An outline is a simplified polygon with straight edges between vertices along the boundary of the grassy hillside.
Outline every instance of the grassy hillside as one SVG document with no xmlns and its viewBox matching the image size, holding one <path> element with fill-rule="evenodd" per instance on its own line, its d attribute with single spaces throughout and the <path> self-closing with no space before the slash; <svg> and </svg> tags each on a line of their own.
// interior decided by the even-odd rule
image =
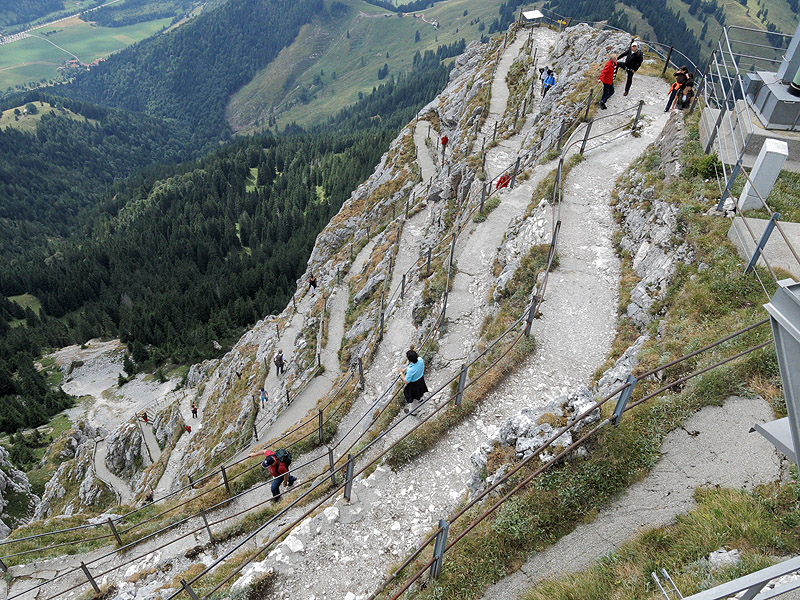
<svg viewBox="0 0 800 600">
<path fill-rule="evenodd" d="M 280 128 L 292 122 L 303 125 L 319 122 L 367 94 L 386 80 L 378 78 L 379 70 L 387 64 L 389 77 L 410 71 L 415 53 L 435 50 L 439 45 L 452 43 L 463 38 L 468 42 L 488 32 L 489 23 L 497 18 L 502 0 L 449 0 L 419 13 L 417 17 L 411 15 L 399 16 L 360 0 L 345 0 L 346 10 L 336 14 L 334 18 L 316 19 L 304 27 L 293 44 L 283 50 L 275 61 L 257 73 L 251 81 L 231 97 L 226 110 L 226 118 L 233 129 L 241 133 L 250 133 L 268 126 L 271 111 Z M 426 22 L 439 21 L 438 29 Z"/>
<path fill-rule="evenodd" d="M 155 34 L 171 23 L 169 18 L 143 22 L 123 27 L 101 27 L 82 21 L 76 16 L 49 27 L 32 32 L 30 37 L 3 46 L 0 55 L 0 90 L 19 88 L 49 81 L 57 81 L 63 78 L 64 71 L 58 69 L 67 61 L 74 58 L 87 64 Z"/>
</svg>

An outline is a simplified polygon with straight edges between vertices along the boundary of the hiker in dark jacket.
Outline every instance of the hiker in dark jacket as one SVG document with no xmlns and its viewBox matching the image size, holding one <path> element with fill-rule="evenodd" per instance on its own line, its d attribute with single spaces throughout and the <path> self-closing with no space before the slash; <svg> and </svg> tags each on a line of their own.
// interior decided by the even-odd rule
<svg viewBox="0 0 800 600">
<path fill-rule="evenodd" d="M 297 479 L 289 473 L 288 466 L 278 459 L 277 454 L 268 449 L 263 450 L 264 459 L 262 462 L 262 467 L 267 470 L 273 478 L 271 485 L 272 498 L 273 502 L 279 502 L 281 493 L 280 486 L 283 482 L 287 487 L 291 487 Z M 248 458 L 258 456 L 263 453 L 259 450 L 248 454 Z M 283 452 L 288 454 L 284 449 L 277 452 Z"/>
<path fill-rule="evenodd" d="M 638 44 L 635 40 L 629 48 L 618 56 L 618 62 L 619 66 L 625 69 L 627 76 L 625 88 L 623 96 L 627 96 L 630 90 L 634 73 L 638 70 L 642 63 L 643 59 L 643 53 L 639 48 Z"/>
</svg>

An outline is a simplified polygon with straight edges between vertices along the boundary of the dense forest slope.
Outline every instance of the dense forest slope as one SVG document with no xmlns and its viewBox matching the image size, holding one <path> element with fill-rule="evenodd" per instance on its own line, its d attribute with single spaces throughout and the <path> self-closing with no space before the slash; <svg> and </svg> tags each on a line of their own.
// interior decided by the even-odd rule
<svg viewBox="0 0 800 600">
<path fill-rule="evenodd" d="M 11 375 L 30 363 L 42 347 L 79 343 L 98 335 L 118 336 L 144 350 L 134 354 L 135 360 L 190 362 L 217 354 L 214 344 L 232 342 L 246 326 L 285 304 L 305 266 L 317 234 L 361 181 L 369 175 L 399 128 L 446 83 L 449 68 L 441 62 L 463 50 L 463 42 L 415 58 L 412 74 L 389 81 L 359 103 L 312 131 L 277 137 L 266 135 L 239 141 L 199 161 L 162 169 L 115 186 L 114 195 L 86 213 L 85 232 L 61 243 L 49 242 L 30 249 L 26 256 L 0 265 L 0 292 L 5 295 L 31 293 L 42 302 L 39 315 L 6 301 L 0 312 L 0 334 L 3 338 L 0 366 Z M 43 415 L 64 407 L 51 401 L 46 409 L 12 415 L 0 428 L 10 431 L 40 422 Z M 39 394 L 8 385 L 0 396 L 13 395 L 26 405 L 42 408 Z"/>
<path fill-rule="evenodd" d="M 0 130 L 0 225 L 0 258 L 9 261 L 43 242 L 45 237 L 66 237 L 75 230 L 82 210 L 97 203 L 106 196 L 110 185 L 155 163 L 173 164 L 187 157 L 194 140 L 188 129 L 177 122 L 153 118 L 83 102 L 54 97 L 35 90 L 15 99 L 9 104 L 31 105 L 42 114 L 32 129 L 27 130 L 10 125 Z M 9 295 L 23 293 L 23 286 L 0 276 L 0 290 Z"/>
<path fill-rule="evenodd" d="M 96 68 L 79 76 L 61 92 L 74 97 L 156 116 L 176 119 L 190 124 L 197 132 L 210 138 L 224 137 L 230 131 L 224 120 L 224 107 L 229 95 L 250 80 L 255 72 L 273 60 L 280 50 L 293 41 L 300 27 L 313 17 L 329 9 L 323 0 L 242 0 L 226 3 L 215 10 L 207 12 L 173 31 L 152 38 L 112 56 Z M 335 2 L 329 10 L 335 10 Z"/>
</svg>

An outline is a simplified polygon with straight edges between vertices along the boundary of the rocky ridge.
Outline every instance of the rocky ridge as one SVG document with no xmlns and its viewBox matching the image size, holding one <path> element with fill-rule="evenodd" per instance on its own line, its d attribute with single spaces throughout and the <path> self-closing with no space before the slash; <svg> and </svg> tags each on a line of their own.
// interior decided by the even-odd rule
<svg viewBox="0 0 800 600">
<path fill-rule="evenodd" d="M 43 519 L 56 514 L 69 516 L 81 512 L 88 507 L 94 510 L 106 506 L 113 496 L 104 483 L 96 477 L 93 466 L 95 440 L 104 433 L 82 421 L 75 427 L 64 432 L 51 446 L 43 459 L 56 461 L 60 463 L 57 469 L 46 485 L 41 500 L 38 504 L 33 515 L 33 520 Z"/>
<path fill-rule="evenodd" d="M 10 462 L 8 452 L 0 446 L 0 539 L 6 538 L 13 529 L 28 522 L 33 516 L 36 506 L 40 501 L 39 497 L 34 494 L 29 481 L 25 473 L 15 468 Z M 14 514 L 10 514 L 13 508 Z"/>
</svg>

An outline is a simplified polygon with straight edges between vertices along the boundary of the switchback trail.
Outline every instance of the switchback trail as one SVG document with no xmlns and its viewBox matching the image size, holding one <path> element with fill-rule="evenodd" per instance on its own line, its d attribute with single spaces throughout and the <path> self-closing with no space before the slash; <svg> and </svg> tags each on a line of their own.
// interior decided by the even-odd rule
<svg viewBox="0 0 800 600">
<path fill-rule="evenodd" d="M 628 102 L 632 106 L 644 96 L 646 121 L 637 139 L 628 134 L 586 153 L 586 159 L 568 175 L 562 207 L 562 239 L 559 245 L 560 267 L 551 276 L 542 317 L 533 324 L 537 348 L 495 391 L 485 398 L 474 414 L 443 436 L 438 443 L 413 463 L 392 471 L 380 467 L 366 479 L 356 479 L 352 504 L 337 503 L 340 518 L 326 535 L 299 535 L 304 551 L 282 556 L 282 562 L 276 563 L 286 587 L 304 586 L 325 597 L 342 598 L 349 592 L 358 596 L 373 591 L 388 565 L 408 553 L 440 518 L 445 518 L 465 495 L 470 469 L 470 455 L 503 420 L 526 406 L 542 405 L 577 385 L 588 383 L 595 369 L 604 362 L 615 334 L 619 269 L 613 247 L 614 222 L 609 203 L 615 180 L 660 132 L 666 120 L 661 107 L 663 82 L 642 76 L 637 80 L 639 97 Z M 501 193 L 501 205 L 484 221 L 461 235 L 455 251 L 459 266 L 448 310 L 448 331 L 440 340 L 440 346 L 431 369 L 429 387 L 453 373 L 476 339 L 486 296 L 495 279 L 491 267 L 509 222 L 525 210 L 538 179 L 548 173 L 547 167 L 536 167 L 530 180 Z M 496 72 L 486 129 L 493 128 L 493 120 L 501 120 L 506 103 L 496 88 L 525 42 L 519 39 L 507 48 Z M 520 148 L 519 134 L 492 149 L 486 158 L 490 176 L 509 166 L 512 148 Z M 594 124 L 598 134 L 629 121 L 629 112 Z M 395 364 L 375 362 L 386 380 L 393 375 Z M 413 419 L 405 419 L 393 437 L 410 427 Z M 353 564 L 355 568 L 341 569 L 341 563 Z"/>
</svg>

